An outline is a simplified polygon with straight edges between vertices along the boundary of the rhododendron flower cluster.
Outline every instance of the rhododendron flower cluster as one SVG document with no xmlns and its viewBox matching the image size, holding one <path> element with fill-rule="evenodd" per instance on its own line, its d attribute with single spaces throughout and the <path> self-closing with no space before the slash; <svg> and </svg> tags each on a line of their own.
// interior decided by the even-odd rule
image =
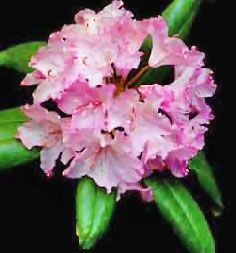
<svg viewBox="0 0 236 253">
<path fill-rule="evenodd" d="M 188 163 L 204 145 L 204 134 L 207 129 L 207 125 L 212 118 L 211 109 L 206 103 L 205 99 L 212 96 L 215 90 L 215 86 L 211 71 L 203 66 L 204 53 L 198 52 L 194 46 L 190 49 L 177 36 L 169 38 L 167 24 L 162 17 L 139 20 L 134 19 L 133 14 L 123 8 L 123 1 L 114 1 L 98 13 L 88 9 L 80 11 L 75 17 L 75 24 L 65 25 L 61 30 L 50 35 L 47 45 L 39 50 L 32 58 L 30 64 L 35 70 L 26 76 L 21 85 L 38 85 L 33 93 L 34 104 L 23 106 L 23 110 L 30 120 L 18 129 L 18 137 L 29 150 L 35 146 L 41 147 L 41 167 L 47 173 L 51 173 L 58 159 L 66 166 L 63 175 L 70 178 L 79 178 L 86 175 L 94 179 L 99 186 L 105 187 L 109 193 L 114 186 L 121 193 L 131 189 L 142 189 L 140 182 L 145 177 L 149 175 L 155 170 L 160 171 L 168 169 L 177 177 L 188 175 Z M 152 68 L 156 68 L 167 65 L 174 66 L 174 81 L 167 85 L 145 83 L 137 88 L 136 84 L 142 75 Z M 141 46 L 147 36 L 151 36 L 153 46 L 149 57 L 145 63 Z M 45 105 L 48 100 L 55 103 L 57 108 L 54 112 Z"/>
</svg>

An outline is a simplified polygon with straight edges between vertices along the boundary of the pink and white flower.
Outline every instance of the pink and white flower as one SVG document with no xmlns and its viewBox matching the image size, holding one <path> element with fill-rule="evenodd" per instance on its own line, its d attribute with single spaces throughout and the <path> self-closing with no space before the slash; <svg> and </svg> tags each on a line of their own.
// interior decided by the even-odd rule
<svg viewBox="0 0 236 253">
<path fill-rule="evenodd" d="M 17 138 L 19 138 L 25 146 L 26 148 L 31 149 L 34 147 L 41 147 L 42 149 L 40 156 L 41 160 L 41 167 L 46 173 L 50 174 L 54 167 L 59 156 L 62 152 L 67 151 L 63 143 L 63 128 L 66 128 L 69 123 L 70 119 L 66 118 L 63 119 L 58 115 L 54 112 L 49 112 L 44 108 L 37 104 L 31 106 L 27 105 L 22 108 L 22 109 L 26 116 L 31 119 L 18 128 Z"/>
<path fill-rule="evenodd" d="M 134 185 L 142 179 L 143 175 L 143 165 L 141 160 L 134 154 L 132 147 L 132 143 L 129 137 L 118 131 L 115 134 L 115 138 L 108 133 L 103 134 L 92 131 L 84 131 L 82 130 L 75 133 L 69 137 L 68 144 L 71 149 L 78 150 L 75 157 L 69 167 L 69 168 L 64 171 L 64 175 L 71 178 L 79 178 L 86 175 L 94 179 L 99 186 L 104 187 L 110 192 L 111 192 L 112 187 L 120 188 L 121 186 L 124 190 L 125 187 L 130 188 L 131 185 Z"/>
<path fill-rule="evenodd" d="M 204 135 L 207 130 L 206 126 L 213 117 L 210 107 L 206 104 L 206 98 L 212 96 L 216 90 L 211 70 L 204 67 L 204 54 L 200 52 L 194 47 L 189 49 L 182 40 L 175 37 L 169 37 L 167 24 L 162 17 L 152 18 L 139 21 L 135 20 L 132 13 L 123 9 L 123 1 L 114 1 L 98 13 L 88 9 L 80 11 L 75 17 L 75 24 L 63 26 L 62 30 L 50 35 L 47 46 L 43 47 L 32 57 L 30 66 L 36 69 L 22 81 L 22 85 L 38 85 L 33 94 L 34 104 L 23 109 L 30 120 L 19 128 L 18 137 L 28 149 L 37 146 L 42 148 L 41 155 L 41 167 L 47 173 L 55 167 L 55 163 L 58 158 L 68 167 L 64 170 L 63 175 L 70 178 L 79 178 L 85 176 L 93 178 L 98 185 L 106 188 L 109 193 L 115 187 L 120 194 L 132 189 L 141 191 L 144 199 L 151 201 L 152 197 L 147 189 L 143 189 L 140 182 L 145 177 L 150 175 L 154 170 L 161 171 L 169 169 L 174 176 L 181 177 L 188 174 L 188 163 L 204 145 Z M 146 71 L 152 68 L 156 68 L 165 65 L 172 65 L 174 70 L 174 81 L 168 85 L 163 86 L 157 83 L 152 85 L 148 83 L 135 87 L 140 77 Z M 145 66 L 141 68 L 140 61 L 143 54 L 140 49 L 143 42 L 148 35 L 152 36 L 153 48 Z M 62 118 L 55 112 L 50 112 L 43 107 L 43 102 L 51 99 L 64 114 Z M 137 73 L 132 75 L 134 68 Z"/>
</svg>

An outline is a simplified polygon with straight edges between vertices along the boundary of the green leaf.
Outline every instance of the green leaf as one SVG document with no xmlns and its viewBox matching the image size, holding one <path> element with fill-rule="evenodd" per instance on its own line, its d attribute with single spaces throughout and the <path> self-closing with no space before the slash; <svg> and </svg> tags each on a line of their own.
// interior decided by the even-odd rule
<svg viewBox="0 0 236 253">
<path fill-rule="evenodd" d="M 194 17 L 200 6 L 201 2 L 201 0 L 174 0 L 164 11 L 162 14 L 163 16 L 166 20 L 168 24 L 169 30 L 169 35 L 171 35 L 178 34 L 185 25 L 185 29 L 191 30 L 191 28 Z"/>
<path fill-rule="evenodd" d="M 149 58 L 152 48 L 153 44 L 152 46 L 152 39 L 151 35 L 148 35 L 144 41 L 143 42 L 141 47 L 141 51 L 145 53 Z"/>
<path fill-rule="evenodd" d="M 79 241 L 80 245 L 83 249 L 88 249 L 92 248 L 95 244 L 104 234 L 107 230 L 109 226 L 110 222 L 112 216 L 116 201 L 116 196 L 114 193 L 108 194 L 104 190 L 97 186 L 93 180 L 88 178 L 83 178 L 79 181 L 78 185 L 76 197 L 76 232 L 79 237 Z"/>
<path fill-rule="evenodd" d="M 159 83 L 157 84 L 161 84 L 170 73 L 171 72 L 170 67 L 171 66 L 165 65 L 162 66 L 157 68 L 153 68 L 147 71 L 142 77 L 136 84 L 136 86 L 139 86 L 143 84 L 149 85 Z"/>
<path fill-rule="evenodd" d="M 180 182 L 176 180 L 166 179 L 159 179 L 154 178 L 145 180 L 146 184 L 151 187 L 154 195 L 155 201 L 159 209 L 161 214 L 164 218 L 174 229 L 177 235 L 189 251 L 195 253 L 215 253 L 215 243 L 205 218 L 197 203 L 194 200 L 186 188 Z"/>
<path fill-rule="evenodd" d="M 18 127 L 28 119 L 26 117 L 19 108 L 15 108 L 11 109 L 0 111 L 0 170 L 6 170 L 12 167 L 26 163 L 34 160 L 39 157 L 39 152 L 37 149 L 27 150 L 15 137 Z"/>
<path fill-rule="evenodd" d="M 189 164 L 189 168 L 195 172 L 197 176 L 198 180 L 200 184 L 203 189 L 220 208 L 223 208 L 222 199 L 221 193 L 217 185 L 214 175 L 213 171 L 206 159 L 206 158 L 203 152 L 199 152 L 199 153 L 196 157 L 191 160 Z"/>
<path fill-rule="evenodd" d="M 187 39 L 191 29 L 193 22 L 201 4 L 201 0 L 175 0 L 168 6 L 162 14 L 166 20 L 168 24 L 169 30 L 169 35 L 171 36 L 177 33 L 179 37 L 183 39 Z M 149 84 L 158 83 L 162 82 L 169 73 L 168 68 L 160 67 L 161 68 L 151 69 L 144 74 L 142 78 L 137 82 L 135 86 L 139 86 L 143 84 Z M 142 45 L 141 50 L 146 54 L 150 54 L 152 47 L 152 39 L 150 35 L 145 39 Z"/>
<path fill-rule="evenodd" d="M 11 47 L 0 52 L 0 66 L 9 67 L 21 72 L 26 73 L 30 72 L 33 70 L 28 65 L 29 62 L 31 57 L 38 49 L 44 45 L 45 45 L 45 42 L 38 41 L 36 42 L 28 42 L 14 46 Z"/>
<path fill-rule="evenodd" d="M 185 23 L 181 28 L 178 33 L 179 37 L 183 39 L 183 40 L 187 40 L 188 37 L 190 33 L 191 27 L 194 21 L 199 9 L 200 4 L 199 2 L 199 5 L 198 5 L 193 9 L 191 14 L 188 19 Z"/>
<path fill-rule="evenodd" d="M 5 123 L 20 122 L 24 122 L 28 119 L 27 118 L 20 108 L 18 106 L 17 108 L 13 108 L 7 109 L 0 111 L 0 124 Z"/>
</svg>

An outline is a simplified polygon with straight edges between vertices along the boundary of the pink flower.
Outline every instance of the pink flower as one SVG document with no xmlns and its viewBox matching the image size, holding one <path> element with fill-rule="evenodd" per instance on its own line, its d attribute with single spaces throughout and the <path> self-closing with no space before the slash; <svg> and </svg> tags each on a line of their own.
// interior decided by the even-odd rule
<svg viewBox="0 0 236 253">
<path fill-rule="evenodd" d="M 174 142 L 171 140 L 173 133 L 172 126 L 170 120 L 166 116 L 159 113 L 159 109 L 165 98 L 161 96 L 158 92 L 157 86 L 153 85 L 154 86 L 148 86 L 140 87 L 139 90 L 140 94 L 142 94 L 142 102 L 137 103 L 136 107 L 134 109 L 134 113 L 133 120 L 132 124 L 130 128 L 130 135 L 133 139 L 134 149 L 137 154 L 138 155 L 145 151 L 146 160 L 154 158 L 158 154 L 163 158 L 165 158 L 169 151 L 173 149 Z"/>
<path fill-rule="evenodd" d="M 141 22 L 134 20 L 131 13 L 120 7 L 123 5 L 122 1 L 113 1 L 113 3 L 97 14 L 90 10 L 82 10 L 75 16 L 76 24 L 64 26 L 61 31 L 50 35 L 48 45 L 40 49 L 37 54 L 31 58 L 30 66 L 36 69 L 32 74 L 28 74 L 22 82 L 22 85 L 33 85 L 37 83 L 38 87 L 34 93 L 35 102 L 42 102 L 51 99 L 61 98 L 62 93 L 67 89 L 75 82 L 86 82 L 91 86 L 101 85 L 105 83 L 105 77 L 113 75 L 113 69 L 112 64 L 116 67 L 118 75 L 125 79 L 130 70 L 138 67 L 142 53 L 139 50 L 143 41 L 148 34 L 140 31 Z"/>
<path fill-rule="evenodd" d="M 72 135 L 68 141 L 69 147 L 78 152 L 69 167 L 63 174 L 68 177 L 73 178 L 79 178 L 86 175 L 94 179 L 99 186 L 104 187 L 110 192 L 113 187 L 129 188 L 130 185 L 135 184 L 141 180 L 143 175 L 143 166 L 141 160 L 133 153 L 132 144 L 130 141 L 129 137 L 118 131 L 116 132 L 114 137 L 107 133 L 102 134 L 91 131 L 79 131 Z"/>
<path fill-rule="evenodd" d="M 151 36 L 152 37 L 153 45 L 152 51 L 149 60 L 149 65 L 153 67 L 159 67 L 165 65 L 171 65 L 190 66 L 195 67 L 202 66 L 203 62 L 204 54 L 196 50 L 196 47 L 193 47 L 190 49 L 186 46 L 182 40 L 175 37 L 168 37 L 168 28 L 164 19 L 160 16 L 157 18 L 151 18 L 144 21 L 146 24 L 146 28 Z"/>
<path fill-rule="evenodd" d="M 34 105 L 25 107 L 24 111 L 31 120 L 19 128 L 18 137 L 28 149 L 37 146 L 42 148 L 41 155 L 41 167 L 45 172 L 49 172 L 55 167 L 55 163 L 58 158 L 67 166 L 63 173 L 66 177 L 75 178 L 86 176 L 93 178 L 98 185 L 106 188 L 109 193 L 115 187 L 119 195 L 129 190 L 139 190 L 145 200 L 152 200 L 150 190 L 142 187 L 142 179 L 152 174 L 154 170 L 161 171 L 169 169 L 175 177 L 181 177 L 188 174 L 188 163 L 204 145 L 204 135 L 207 130 L 207 125 L 213 117 L 211 110 L 205 99 L 213 95 L 216 87 L 210 70 L 204 67 L 204 54 L 200 52 L 193 46 L 190 50 L 183 41 L 175 37 L 169 37 L 167 24 L 162 17 L 152 18 L 139 21 L 135 20 L 132 13 L 123 9 L 123 1 L 114 1 L 98 13 L 87 9 L 80 11 L 75 17 L 75 24 L 67 25 L 57 32 L 50 35 L 48 45 L 39 50 L 31 59 L 31 66 L 36 69 L 22 81 L 22 85 L 38 85 L 33 94 L 34 100 Z M 157 83 L 152 85 L 148 83 L 135 88 L 140 77 L 147 71 L 165 65 L 171 65 L 174 70 L 174 81 L 164 86 Z M 152 38 L 153 46 L 149 59 L 140 61 L 143 54 L 140 49 L 144 40 L 149 34 Z M 44 102 L 50 99 L 55 103 L 58 111 L 62 112 L 63 117 L 44 108 Z"/>
</svg>

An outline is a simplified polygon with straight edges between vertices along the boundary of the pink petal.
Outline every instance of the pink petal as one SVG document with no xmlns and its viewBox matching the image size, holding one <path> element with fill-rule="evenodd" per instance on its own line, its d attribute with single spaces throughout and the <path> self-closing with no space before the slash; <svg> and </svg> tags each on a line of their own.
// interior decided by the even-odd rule
<svg viewBox="0 0 236 253">
<path fill-rule="evenodd" d="M 45 139 L 49 138 L 48 137 L 48 134 L 43 127 L 39 124 L 33 121 L 30 121 L 23 124 L 23 125 L 18 128 L 18 132 L 17 136 L 28 149 L 32 149 L 35 146 L 44 146 L 45 144 Z"/>
<path fill-rule="evenodd" d="M 41 167 L 44 171 L 45 173 L 49 172 L 54 168 L 56 164 L 56 160 L 58 159 L 60 154 L 63 150 L 63 144 L 59 142 L 55 145 L 51 147 L 42 149 L 41 153 L 40 154 L 41 163 Z"/>
</svg>

